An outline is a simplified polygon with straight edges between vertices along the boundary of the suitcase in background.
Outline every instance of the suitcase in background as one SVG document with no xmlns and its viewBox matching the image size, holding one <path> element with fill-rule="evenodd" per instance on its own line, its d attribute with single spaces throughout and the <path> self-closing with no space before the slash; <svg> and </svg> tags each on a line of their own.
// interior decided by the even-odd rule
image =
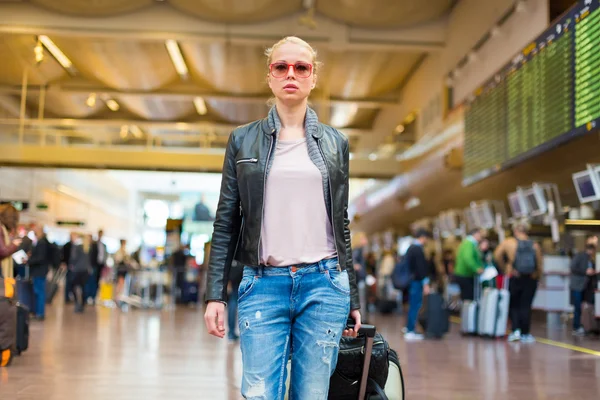
<svg viewBox="0 0 600 400">
<path fill-rule="evenodd" d="M 424 319 L 421 323 L 425 331 L 426 336 L 432 338 L 442 338 L 444 334 L 448 332 L 449 328 L 449 312 L 446 306 L 446 304 L 441 294 L 437 293 L 430 293 L 426 298 L 426 307 L 423 315 Z"/>
<path fill-rule="evenodd" d="M 3 367 L 8 366 L 11 362 L 14 356 L 14 352 L 16 341 L 16 320 L 17 314 L 15 305 L 6 297 L 2 296 L 0 299 L 0 366 Z"/>
<path fill-rule="evenodd" d="M 462 305 L 461 310 L 461 333 L 464 335 L 476 335 L 478 332 L 478 313 L 480 305 L 479 302 L 480 299 L 481 285 L 477 276 L 474 279 L 474 300 L 465 300 Z"/>
<path fill-rule="evenodd" d="M 583 301 L 582 306 L 582 312 L 581 317 L 582 325 L 586 333 L 591 332 L 600 332 L 600 320 L 596 319 L 595 314 L 595 309 L 594 305 Z"/>
<path fill-rule="evenodd" d="M 66 277 L 66 270 L 58 269 L 60 270 L 55 271 L 51 279 L 46 282 L 46 304 L 50 305 L 52 302 L 58 291 L 60 282 Z"/>
<path fill-rule="evenodd" d="M 35 299 L 32 280 L 28 279 L 16 279 L 16 300 L 23 305 L 25 305 L 31 312 L 35 309 L 34 305 Z"/>
<path fill-rule="evenodd" d="M 481 336 L 496 337 L 502 337 L 506 335 L 508 320 L 510 294 L 507 289 L 486 288 L 483 293 L 479 308 L 478 323 L 478 332 Z"/>
<path fill-rule="evenodd" d="M 16 307 L 16 354 L 19 355 L 28 349 L 29 339 L 29 324 L 30 320 L 29 309 L 25 306 L 17 302 Z"/>
</svg>

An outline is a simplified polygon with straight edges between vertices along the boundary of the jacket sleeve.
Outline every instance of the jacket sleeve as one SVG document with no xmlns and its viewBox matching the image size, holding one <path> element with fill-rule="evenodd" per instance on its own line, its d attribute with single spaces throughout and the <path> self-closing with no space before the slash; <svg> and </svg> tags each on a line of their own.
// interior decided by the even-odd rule
<svg viewBox="0 0 600 400">
<path fill-rule="evenodd" d="M 579 252 L 573 259 L 571 263 L 571 272 L 573 275 L 586 276 L 587 264 L 588 264 L 587 260 L 587 256 L 585 252 Z"/>
<path fill-rule="evenodd" d="M 237 151 L 235 147 L 234 132 L 229 137 L 224 160 L 220 195 L 214 225 L 208 268 L 207 279 L 206 302 L 213 301 L 227 302 L 227 281 L 239 234 L 241 218 L 240 213 L 240 201 L 235 160 Z"/>
<path fill-rule="evenodd" d="M 5 238 L 3 233 L 0 229 L 0 260 L 1 260 L 10 256 L 18 250 L 18 246 L 15 246 L 12 242 L 8 245 L 5 244 Z"/>
<path fill-rule="evenodd" d="M 479 251 L 476 245 L 472 243 L 469 243 L 470 251 L 466 252 L 465 264 L 469 270 L 475 275 L 477 274 L 477 270 L 483 267 L 483 265 Z"/>
<path fill-rule="evenodd" d="M 360 302 L 356 278 L 356 273 L 354 269 L 353 255 L 352 253 L 348 211 L 349 191 L 349 145 L 347 141 L 344 141 L 343 156 L 343 160 L 345 180 L 344 185 L 345 189 L 344 196 L 344 233 L 346 249 L 346 269 L 348 274 L 350 286 L 350 300 L 351 310 L 360 309 Z"/>
</svg>

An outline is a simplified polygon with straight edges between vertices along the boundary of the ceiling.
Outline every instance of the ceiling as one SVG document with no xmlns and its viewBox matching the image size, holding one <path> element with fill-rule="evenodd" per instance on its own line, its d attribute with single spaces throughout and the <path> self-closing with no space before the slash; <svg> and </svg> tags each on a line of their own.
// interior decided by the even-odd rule
<svg viewBox="0 0 600 400">
<path fill-rule="evenodd" d="M 395 125 L 374 131 L 381 109 L 398 107 L 402 88 L 417 64 L 428 54 L 443 49 L 446 19 L 456 0 L 406 0 L 401 2 L 389 0 L 306 0 L 302 1 L 260 0 L 104 0 L 91 2 L 87 0 L 0 0 L 0 14 L 9 16 L 0 21 L 0 52 L 4 61 L 0 64 L 0 142 L 18 141 L 20 128 L 24 143 L 36 143 L 40 140 L 63 145 L 140 145 L 164 148 L 222 149 L 232 128 L 265 116 L 270 92 L 265 82 L 266 70 L 264 48 L 286 34 L 298 34 L 314 44 L 324 65 L 311 101 L 322 121 L 337 127 L 350 137 L 353 156 L 366 159 L 375 149 L 365 147 L 362 138 L 377 136 L 383 140 L 392 133 Z M 47 44 L 42 42 L 43 60 L 37 64 L 35 50 L 39 35 L 46 35 L 71 62 L 71 67 L 62 66 Z M 187 74 L 179 74 L 167 48 L 167 40 L 173 40 L 182 55 Z M 28 71 L 26 101 L 22 103 L 24 71 Z M 22 110 L 30 119 L 23 128 L 17 120 Z M 398 143 L 396 153 L 405 150 L 411 143 Z M 204 103 L 206 110 L 197 110 L 194 100 Z M 389 164 L 389 176 L 395 175 L 394 164 Z M 115 101 L 119 110 L 109 109 Z M 397 124 L 406 116 L 399 115 Z"/>
</svg>

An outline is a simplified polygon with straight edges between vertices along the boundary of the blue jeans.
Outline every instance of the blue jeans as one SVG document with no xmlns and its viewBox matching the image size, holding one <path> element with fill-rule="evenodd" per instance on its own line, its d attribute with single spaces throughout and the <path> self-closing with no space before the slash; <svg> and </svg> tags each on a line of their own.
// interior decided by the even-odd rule
<svg viewBox="0 0 600 400">
<path fill-rule="evenodd" d="M 572 296 L 574 308 L 574 312 L 573 327 L 574 330 L 578 330 L 581 326 L 582 305 L 583 297 L 583 291 L 572 291 Z"/>
<path fill-rule="evenodd" d="M 38 317 L 45 317 L 46 288 L 46 277 L 35 277 L 31 280 L 33 280 L 33 286 L 35 301 L 35 315 Z"/>
<path fill-rule="evenodd" d="M 228 338 L 233 340 L 238 338 L 237 332 L 237 322 L 238 300 L 238 295 L 237 290 L 232 290 L 229 296 L 227 304 L 228 322 Z"/>
<path fill-rule="evenodd" d="M 350 290 L 348 273 L 339 269 L 338 260 L 334 258 L 296 267 L 245 267 L 238 293 L 239 297 L 238 321 L 240 330 L 243 367 L 242 394 L 246 399 L 283 400 L 286 390 L 287 362 L 291 354 L 290 400 L 324 400 L 328 398 L 329 380 L 336 367 L 340 339 L 348 319 L 350 308 Z"/>
<path fill-rule="evenodd" d="M 407 332 L 414 332 L 415 330 L 419 311 L 422 305 L 423 295 L 423 281 L 412 281 L 409 288 L 409 308 L 407 320 Z"/>
</svg>

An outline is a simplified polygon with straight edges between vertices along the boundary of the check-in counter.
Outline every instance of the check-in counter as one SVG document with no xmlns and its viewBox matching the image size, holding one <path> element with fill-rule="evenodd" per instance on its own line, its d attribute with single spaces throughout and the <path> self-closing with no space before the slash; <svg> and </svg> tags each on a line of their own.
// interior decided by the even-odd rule
<svg viewBox="0 0 600 400">
<path fill-rule="evenodd" d="M 544 268 L 532 307 L 534 309 L 557 313 L 568 312 L 573 312 L 573 307 L 571 304 L 569 283 L 570 285 L 570 258 L 566 256 L 548 255 L 544 255 Z"/>
</svg>

